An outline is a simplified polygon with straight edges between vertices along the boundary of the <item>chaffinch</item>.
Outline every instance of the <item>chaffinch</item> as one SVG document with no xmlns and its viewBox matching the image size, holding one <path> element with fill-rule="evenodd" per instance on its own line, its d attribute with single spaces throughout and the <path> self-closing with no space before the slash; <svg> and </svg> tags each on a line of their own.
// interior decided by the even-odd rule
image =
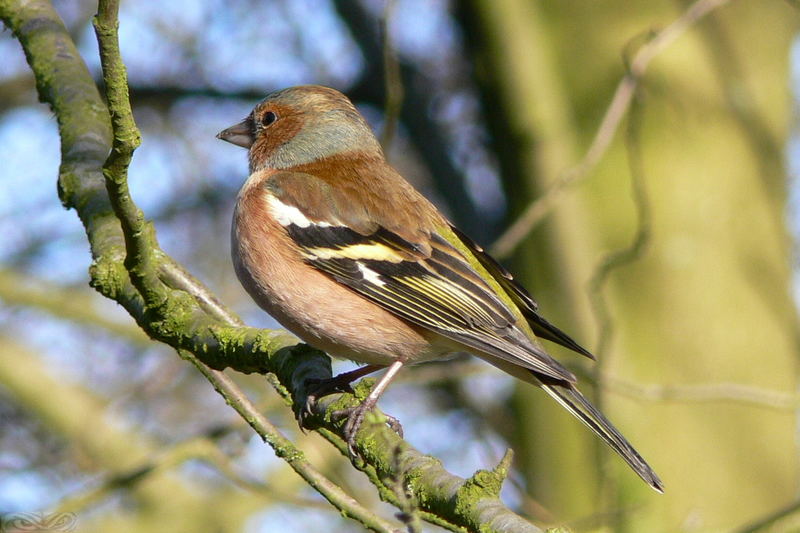
<svg viewBox="0 0 800 533">
<path fill-rule="evenodd" d="M 248 149 L 250 175 L 238 195 L 232 226 L 232 256 L 238 278 L 255 302 L 301 339 L 331 355 L 368 364 L 360 369 L 333 379 L 340 385 L 387 366 L 388 370 L 361 405 L 350 411 L 343 431 L 350 446 L 364 417 L 403 365 L 439 359 L 460 351 L 469 351 L 511 375 L 538 386 L 600 436 L 655 490 L 662 492 L 662 481 L 627 441 L 575 387 L 576 377 L 546 352 L 537 338 L 549 340 L 592 358 L 590 353 L 540 315 L 537 304 L 511 274 L 450 222 L 390 166 L 366 121 L 342 93 L 322 86 L 299 86 L 271 93 L 243 121 L 219 133 L 218 138 Z"/>
</svg>

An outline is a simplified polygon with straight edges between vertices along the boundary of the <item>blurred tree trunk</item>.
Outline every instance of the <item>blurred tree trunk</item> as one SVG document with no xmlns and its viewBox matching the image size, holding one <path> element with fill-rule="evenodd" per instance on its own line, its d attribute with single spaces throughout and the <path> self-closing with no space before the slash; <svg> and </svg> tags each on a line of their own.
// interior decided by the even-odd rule
<svg viewBox="0 0 800 533">
<path fill-rule="evenodd" d="M 612 272 L 604 290 L 613 321 L 613 340 L 601 356 L 607 376 L 637 383 L 673 386 L 737 383 L 792 395 L 796 389 L 797 323 L 790 292 L 792 247 L 785 228 L 786 172 L 782 164 L 792 106 L 789 90 L 789 49 L 799 16 L 787 3 L 733 3 L 713 12 L 659 54 L 646 72 L 639 96 L 642 127 L 637 139 L 643 164 L 642 174 L 652 210 L 649 246 L 635 262 Z M 667 495 L 652 494 L 619 460 L 598 461 L 598 439 L 532 387 L 520 386 L 513 403 L 518 416 L 514 445 L 531 494 L 552 511 L 558 520 L 577 519 L 613 511 L 619 531 L 725 530 L 786 504 L 798 491 L 795 413 L 729 400 L 698 402 L 651 402 L 600 391 L 604 411 L 665 479 Z M 676 19 L 687 2 L 536 2 L 529 0 L 470 0 L 458 12 L 474 56 L 477 79 L 512 210 L 512 218 L 581 157 L 592 138 L 619 79 L 624 75 L 622 54 L 646 42 L 647 35 Z M 610 149 L 585 183 L 573 189 L 519 247 L 512 265 L 550 317 L 590 348 L 596 348 L 597 328 L 586 289 L 595 269 L 606 253 L 630 245 L 637 227 L 623 125 Z"/>
</svg>

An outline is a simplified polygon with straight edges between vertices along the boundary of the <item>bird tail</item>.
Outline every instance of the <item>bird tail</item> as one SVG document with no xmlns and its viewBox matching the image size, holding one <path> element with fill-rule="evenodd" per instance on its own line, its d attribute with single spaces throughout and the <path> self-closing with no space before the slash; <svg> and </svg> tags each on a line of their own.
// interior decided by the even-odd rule
<svg viewBox="0 0 800 533">
<path fill-rule="evenodd" d="M 592 430 L 624 459 L 633 470 L 647 483 L 659 493 L 663 493 L 663 484 L 659 477 L 633 447 L 619 432 L 604 415 L 595 408 L 577 388 L 567 383 L 563 384 L 552 382 L 548 383 L 539 380 L 541 386 L 549 395 Z"/>
</svg>

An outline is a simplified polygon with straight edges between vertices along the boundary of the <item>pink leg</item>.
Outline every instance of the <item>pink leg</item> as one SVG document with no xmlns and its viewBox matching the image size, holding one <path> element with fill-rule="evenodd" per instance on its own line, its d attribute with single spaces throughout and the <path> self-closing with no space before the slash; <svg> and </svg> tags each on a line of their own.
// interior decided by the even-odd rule
<svg viewBox="0 0 800 533">
<path fill-rule="evenodd" d="M 351 454 L 355 455 L 354 444 L 355 446 L 355 437 L 361 425 L 366 414 L 376 406 L 378 400 L 389 384 L 403 366 L 402 361 L 396 361 L 388 367 L 388 370 L 373 387 L 366 399 L 355 407 L 334 412 L 333 415 L 339 417 L 348 417 L 343 429 L 343 435 L 347 443 Z M 392 429 L 402 436 L 402 429 L 399 423 L 395 418 L 387 416 L 388 422 Z"/>
</svg>

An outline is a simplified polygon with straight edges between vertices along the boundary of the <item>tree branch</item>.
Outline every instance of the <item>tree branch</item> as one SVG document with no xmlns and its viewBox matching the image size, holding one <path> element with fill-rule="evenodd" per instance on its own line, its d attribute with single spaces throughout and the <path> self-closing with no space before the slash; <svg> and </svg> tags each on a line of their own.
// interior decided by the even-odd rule
<svg viewBox="0 0 800 533">
<path fill-rule="evenodd" d="M 97 14 L 93 21 L 98 43 L 109 111 L 112 124 L 113 142 L 111 151 L 103 167 L 105 182 L 112 208 L 120 222 L 125 241 L 126 255 L 125 266 L 130 276 L 131 281 L 148 305 L 164 304 L 168 296 L 158 277 L 154 255 L 158 247 L 153 226 L 145 221 L 144 215 L 131 198 L 127 180 L 127 173 L 134 151 L 141 143 L 141 136 L 133 118 L 129 100 L 126 69 L 122 60 L 118 40 L 118 0 L 101 0 Z"/>
<path fill-rule="evenodd" d="M 70 37 L 51 5 L 46 0 L 0 0 L 0 17 L 22 45 L 35 76 L 40 99 L 50 105 L 58 120 L 62 158 L 59 174 L 59 194 L 65 206 L 76 210 L 87 231 L 93 259 L 90 285 L 122 305 L 150 337 L 174 347 L 201 370 L 228 402 L 293 468 L 343 513 L 378 531 L 390 531 L 390 525 L 355 502 L 313 468 L 298 449 L 264 418 L 221 370 L 228 367 L 244 372 L 274 373 L 279 391 L 296 406 L 304 405 L 306 379 L 330 377 L 330 359 L 322 353 L 299 344 L 285 332 L 247 328 L 201 284 L 158 248 L 153 229 L 128 195 L 125 171 L 138 137 L 130 115 L 124 71 L 116 42 L 116 1 L 104 3 L 96 22 L 109 94 L 110 113 Z M 356 465 L 371 473 L 383 497 L 392 502 L 388 480 L 399 480 L 410 489 L 424 518 L 454 530 L 535 532 L 539 529 L 503 506 L 498 497 L 506 469 L 505 463 L 493 471 L 480 471 L 466 480 L 448 473 L 437 459 L 422 455 L 382 424 L 380 412 L 375 414 L 359 433 L 356 448 L 365 461 Z M 332 422 L 330 412 L 359 401 L 351 395 L 322 403 L 312 418 L 320 434 L 344 448 L 338 437 L 342 422 Z M 357 395 L 365 392 L 367 383 L 357 389 Z"/>
</svg>

